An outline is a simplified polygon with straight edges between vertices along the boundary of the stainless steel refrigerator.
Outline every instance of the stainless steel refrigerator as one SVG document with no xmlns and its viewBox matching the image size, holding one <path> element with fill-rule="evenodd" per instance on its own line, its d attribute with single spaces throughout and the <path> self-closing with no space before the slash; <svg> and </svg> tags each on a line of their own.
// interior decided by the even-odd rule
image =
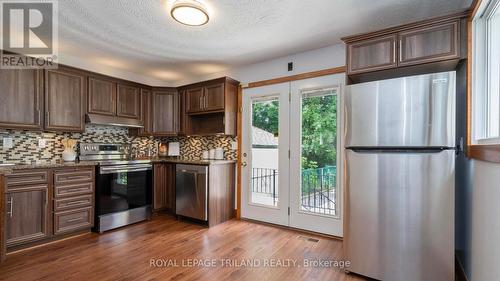
<svg viewBox="0 0 500 281">
<path fill-rule="evenodd" d="M 349 271 L 380 280 L 440 280 L 454 280 L 454 230 L 455 138 L 455 72 L 444 72 L 351 85 L 346 88 L 345 108 L 346 184 L 346 205 L 344 247 L 346 258 L 352 262 Z"/>
</svg>

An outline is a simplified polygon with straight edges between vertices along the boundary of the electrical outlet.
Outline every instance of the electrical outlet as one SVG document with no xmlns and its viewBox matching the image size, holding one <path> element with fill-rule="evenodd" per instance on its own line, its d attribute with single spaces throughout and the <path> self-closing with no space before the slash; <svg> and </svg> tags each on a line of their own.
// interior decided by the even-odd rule
<svg viewBox="0 0 500 281">
<path fill-rule="evenodd" d="M 46 146 L 46 140 L 44 139 L 39 139 L 38 142 L 38 148 L 45 148 Z"/>
<path fill-rule="evenodd" d="M 13 139 L 9 137 L 4 137 L 3 140 L 3 149 L 9 149 L 13 147 Z"/>
<path fill-rule="evenodd" d="M 231 149 L 233 150 L 237 150 L 238 148 L 238 142 L 231 142 Z"/>
</svg>

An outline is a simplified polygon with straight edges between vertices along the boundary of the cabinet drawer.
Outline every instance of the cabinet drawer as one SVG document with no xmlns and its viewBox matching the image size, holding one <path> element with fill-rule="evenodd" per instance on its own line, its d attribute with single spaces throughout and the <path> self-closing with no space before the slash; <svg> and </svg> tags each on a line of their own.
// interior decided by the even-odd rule
<svg viewBox="0 0 500 281">
<path fill-rule="evenodd" d="M 15 170 L 13 174 L 9 174 L 6 178 L 6 183 L 8 191 L 10 186 L 23 185 L 43 184 L 48 182 L 48 171 L 25 170 Z"/>
<path fill-rule="evenodd" d="M 84 208 L 61 212 L 56 212 L 54 215 L 54 234 L 57 235 L 59 234 L 73 231 L 92 227 L 93 221 L 92 207 Z"/>
<path fill-rule="evenodd" d="M 93 193 L 94 189 L 94 184 L 93 182 L 89 182 L 87 183 L 83 183 L 70 185 L 60 186 L 55 186 L 54 193 L 55 191 L 55 198 L 67 197 L 71 196 L 84 195 L 86 194 Z"/>
<path fill-rule="evenodd" d="M 65 170 L 55 171 L 54 174 L 54 183 L 57 187 L 57 185 L 62 185 L 75 183 L 80 182 L 93 182 L 93 169 L 80 169 L 76 170 Z"/>
<path fill-rule="evenodd" d="M 73 209 L 76 209 L 84 207 L 92 206 L 93 201 L 93 197 L 92 193 L 87 195 L 79 196 L 60 199 L 56 199 L 54 202 L 54 210 L 57 211 L 61 211 Z"/>
</svg>

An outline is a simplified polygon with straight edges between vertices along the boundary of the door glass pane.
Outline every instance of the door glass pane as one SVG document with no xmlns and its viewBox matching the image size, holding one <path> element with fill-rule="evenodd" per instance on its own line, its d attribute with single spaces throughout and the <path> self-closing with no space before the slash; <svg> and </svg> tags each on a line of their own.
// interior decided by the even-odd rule
<svg viewBox="0 0 500 281">
<path fill-rule="evenodd" d="M 253 203 L 271 206 L 277 206 L 278 202 L 278 159 L 279 151 L 278 147 L 279 123 L 279 104 L 278 97 L 252 100 L 252 121 L 251 134 L 252 144 L 251 181 L 250 185 L 251 189 L 251 202 Z"/>
<path fill-rule="evenodd" d="M 322 90 L 313 92 L 303 93 L 301 101 L 301 186 L 300 206 L 301 211 L 336 216 L 337 214 L 337 155 L 337 98 L 334 90 Z"/>
</svg>

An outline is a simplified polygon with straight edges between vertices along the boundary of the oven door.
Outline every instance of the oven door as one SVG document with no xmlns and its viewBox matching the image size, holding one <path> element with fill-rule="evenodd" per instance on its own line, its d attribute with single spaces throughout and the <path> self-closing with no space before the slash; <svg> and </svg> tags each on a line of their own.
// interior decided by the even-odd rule
<svg viewBox="0 0 500 281">
<path fill-rule="evenodd" d="M 97 177 L 96 196 L 96 215 L 98 216 L 125 211 L 151 205 L 152 199 L 152 170 L 150 164 L 142 164 L 140 165 L 101 166 Z"/>
</svg>

